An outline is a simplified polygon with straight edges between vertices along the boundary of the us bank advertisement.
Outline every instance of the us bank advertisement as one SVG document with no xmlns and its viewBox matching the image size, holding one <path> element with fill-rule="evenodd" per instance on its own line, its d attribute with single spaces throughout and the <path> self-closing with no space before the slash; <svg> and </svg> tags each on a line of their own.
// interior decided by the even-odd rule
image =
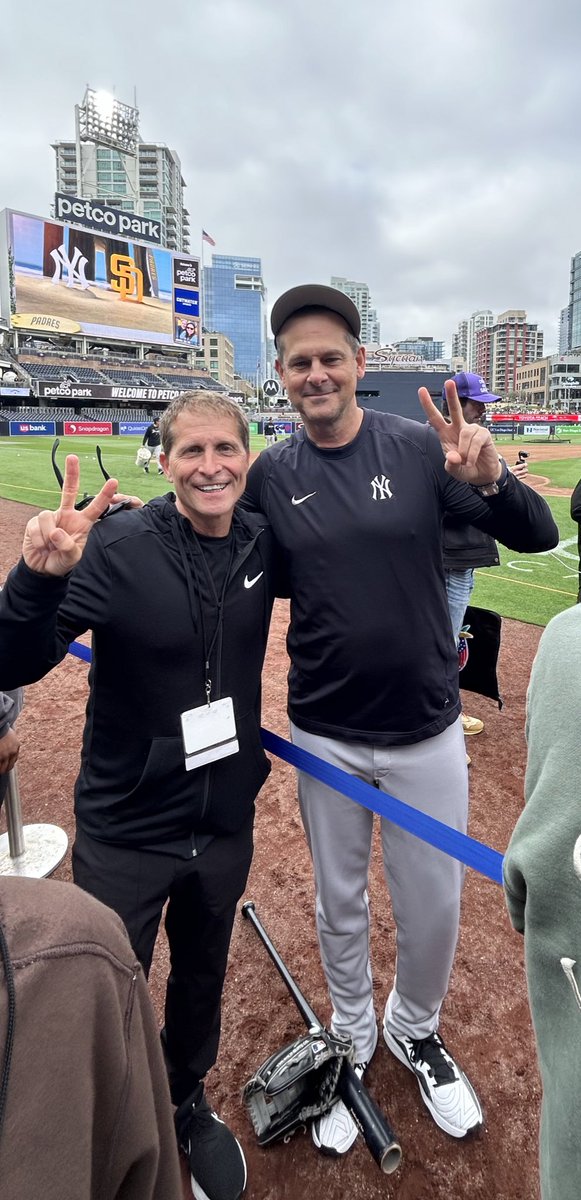
<svg viewBox="0 0 581 1200">
<path fill-rule="evenodd" d="M 10 320 L 11 326 L 29 333 L 77 334 L 89 337 L 140 341 L 149 344 L 169 344 L 186 340 L 192 345 L 199 344 L 199 260 L 134 238 L 129 230 L 122 239 L 105 233 L 6 209 L 1 216 L 4 242 L 0 271 L 2 276 L 1 302 L 2 315 Z M 185 276 L 189 279 L 186 288 L 178 281 Z M 182 333 L 187 322 L 187 337 Z"/>
</svg>

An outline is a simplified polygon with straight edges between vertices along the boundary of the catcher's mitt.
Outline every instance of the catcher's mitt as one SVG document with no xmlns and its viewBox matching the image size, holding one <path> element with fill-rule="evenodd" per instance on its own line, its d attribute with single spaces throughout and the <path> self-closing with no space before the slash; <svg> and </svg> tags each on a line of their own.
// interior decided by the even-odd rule
<svg viewBox="0 0 581 1200">
<path fill-rule="evenodd" d="M 275 1140 L 291 1136 L 301 1125 L 327 1111 L 338 1098 L 336 1090 L 340 1072 L 344 1061 L 354 1062 L 354 1047 L 351 1039 L 338 1037 L 324 1029 L 317 1029 L 306 1034 L 273 1054 L 262 1064 L 244 1087 L 243 1096 L 260 1145 L 266 1145 Z"/>
</svg>

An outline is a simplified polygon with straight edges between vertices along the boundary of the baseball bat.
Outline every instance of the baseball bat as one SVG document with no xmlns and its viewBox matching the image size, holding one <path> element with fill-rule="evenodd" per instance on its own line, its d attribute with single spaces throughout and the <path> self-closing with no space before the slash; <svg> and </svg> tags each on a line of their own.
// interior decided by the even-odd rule
<svg viewBox="0 0 581 1200">
<path fill-rule="evenodd" d="M 337 1090 L 360 1130 L 373 1157 L 383 1172 L 389 1174 L 397 1169 L 401 1160 L 401 1147 L 395 1134 L 384 1115 L 373 1100 L 351 1064 L 345 1061 L 340 1072 Z M 281 958 L 257 915 L 254 902 L 248 901 L 242 905 L 242 915 L 251 922 L 288 989 L 308 1029 L 321 1029 L 322 1025 Z"/>
</svg>

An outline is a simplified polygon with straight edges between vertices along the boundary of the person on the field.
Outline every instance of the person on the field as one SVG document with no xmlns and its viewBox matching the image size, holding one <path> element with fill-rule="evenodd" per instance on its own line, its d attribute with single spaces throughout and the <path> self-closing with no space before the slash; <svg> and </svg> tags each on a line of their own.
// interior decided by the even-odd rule
<svg viewBox="0 0 581 1200">
<path fill-rule="evenodd" d="M 580 794 L 581 766 L 581 608 L 577 604 L 551 619 L 541 638 L 528 689 L 526 731 L 528 750 L 525 783 L 525 807 L 515 826 L 503 863 L 506 902 L 513 927 L 524 936 L 526 974 L 543 1090 L 540 1135 L 541 1200 L 577 1200 L 581 1194 L 581 1085 L 581 817 Z"/>
<path fill-rule="evenodd" d="M 330 287 L 306 284 L 287 291 L 275 304 L 270 319 L 277 349 L 277 370 L 305 427 L 262 453 L 250 469 L 245 502 L 266 514 L 284 555 L 291 580 L 289 703 L 292 737 L 296 745 L 464 832 L 467 824 L 468 782 L 460 709 L 458 660 L 447 604 L 441 546 L 441 515 L 453 512 L 518 550 L 542 550 L 556 545 L 559 534 L 546 501 L 509 474 L 486 429 L 465 423 L 453 382 L 445 387 L 452 422 L 448 424 L 423 387 L 420 401 L 430 425 L 357 406 L 356 389 L 366 370 L 358 310 L 346 295 Z M 383 1034 L 390 1051 L 416 1076 L 422 1097 L 437 1125 L 457 1139 L 480 1127 L 483 1115 L 475 1090 L 438 1035 L 440 1010 L 447 992 L 457 940 L 463 869 L 459 862 L 382 819 L 383 854 L 397 932 L 397 974 L 383 1014 Z M 353 1038 L 360 1074 L 374 1053 L 378 1038 L 369 954 L 368 874 L 374 814 L 301 771 L 298 798 L 315 871 L 317 932 L 333 1006 L 332 1028 Z M 343 1154 L 354 1142 L 358 1130 L 342 1101 L 313 1123 L 314 1144 L 327 1154 Z"/>
<path fill-rule="evenodd" d="M 78 459 L 68 456 L 60 509 L 33 517 L 26 528 L 22 558 L 0 594 L 0 677 L 10 685 L 39 679 L 66 655 L 70 642 L 91 628 L 93 656 L 80 771 L 75 788 L 76 835 L 72 857 L 74 880 L 122 916 L 138 959 L 148 973 L 164 905 L 171 965 L 167 988 L 163 1037 L 179 1141 L 188 1158 L 195 1194 L 211 1200 L 238 1200 L 246 1184 L 246 1164 L 240 1143 L 211 1109 L 205 1096 L 204 1078 L 216 1060 L 220 1035 L 221 999 L 236 904 L 244 889 L 252 856 L 255 799 L 270 769 L 260 738 L 261 673 L 273 600 L 273 542 L 265 521 L 238 509 L 249 463 L 249 428 L 239 406 L 223 395 L 200 390 L 178 396 L 161 417 L 162 468 L 176 490 L 134 510 L 117 512 L 101 521 L 118 484 L 111 479 L 84 510 L 73 508 L 79 484 Z"/>
<path fill-rule="evenodd" d="M 151 461 L 155 461 L 160 475 L 164 473 L 160 462 L 161 446 L 161 436 L 158 417 L 156 417 L 145 431 L 143 438 L 142 445 L 150 451 L 150 460 L 144 466 L 144 472 L 149 474 L 149 465 Z"/>
<path fill-rule="evenodd" d="M 275 444 L 276 440 L 276 427 L 271 417 L 265 421 L 263 431 L 265 438 L 267 447 Z"/>
<path fill-rule="evenodd" d="M 0 1194 L 7 1200 L 40 1200 L 41 1196 L 79 1200 L 180 1200 L 183 1196 L 168 1085 L 155 1017 L 144 976 L 118 916 L 74 884 L 16 877 L 0 877 Z"/>
</svg>

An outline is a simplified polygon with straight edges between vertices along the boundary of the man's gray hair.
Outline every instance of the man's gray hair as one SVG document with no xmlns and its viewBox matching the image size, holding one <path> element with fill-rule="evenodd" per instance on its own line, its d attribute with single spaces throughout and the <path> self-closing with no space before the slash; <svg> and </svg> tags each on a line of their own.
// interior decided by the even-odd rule
<svg viewBox="0 0 581 1200">
<path fill-rule="evenodd" d="M 250 447 L 249 426 L 245 416 L 235 401 L 221 393 L 203 389 L 197 389 L 182 393 L 169 404 L 160 419 L 160 430 L 162 447 L 166 457 L 170 452 L 174 442 L 175 422 L 182 413 L 196 415 L 200 413 L 215 416 L 218 420 L 227 417 L 235 422 L 242 443 L 247 453 Z"/>
</svg>

